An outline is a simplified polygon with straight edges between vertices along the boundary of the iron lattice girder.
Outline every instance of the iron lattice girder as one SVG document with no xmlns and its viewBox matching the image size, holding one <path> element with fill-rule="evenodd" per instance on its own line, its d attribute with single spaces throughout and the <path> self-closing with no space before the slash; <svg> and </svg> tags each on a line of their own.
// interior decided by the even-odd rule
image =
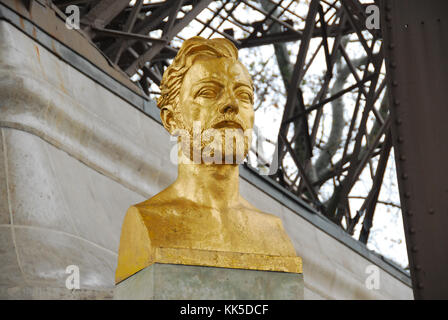
<svg viewBox="0 0 448 320">
<path fill-rule="evenodd" d="M 88 27 L 94 26 L 99 27 L 103 27 L 111 22 L 121 11 L 128 6 L 129 2 L 128 0 L 105 0 L 98 2 L 86 15 L 85 14 L 80 22 Z"/>
<path fill-rule="evenodd" d="M 173 58 L 177 51 L 178 47 L 172 47 L 170 41 L 186 26 L 194 19 L 202 25 L 201 33 L 208 27 L 235 43 L 238 48 L 247 48 L 277 43 L 303 40 L 303 31 L 294 27 L 294 21 L 281 15 L 277 16 L 272 12 L 267 12 L 253 1 L 233 1 L 225 0 L 221 1 L 203 0 L 169 0 L 152 4 L 144 4 L 141 0 L 137 1 L 133 7 L 129 6 L 129 1 L 114 1 L 112 6 L 110 0 L 92 1 L 78 1 L 54 0 L 55 5 L 64 11 L 66 6 L 73 4 L 79 5 L 83 11 L 81 23 L 84 31 L 90 36 L 100 49 L 124 70 L 131 75 L 147 63 L 156 60 Z M 237 7 L 243 4 L 251 8 L 259 14 L 265 15 L 263 19 L 250 22 L 249 26 L 244 27 L 232 17 L 232 12 Z M 356 32 L 347 25 L 342 32 L 338 23 L 313 27 L 312 38 L 321 37 L 329 38 L 336 37 L 338 33 L 346 34 Z M 232 36 L 230 31 L 212 27 L 215 20 L 220 21 L 220 27 L 225 20 L 231 22 L 235 29 L 247 33 L 248 28 L 253 30 L 251 34 L 244 38 L 237 39 Z M 210 20 L 206 21 L 199 20 L 197 16 L 213 2 L 221 5 Z M 289 0 L 281 0 L 277 2 L 268 0 L 276 5 L 282 12 L 301 20 L 300 16 L 287 9 L 293 1 Z M 282 26 L 282 33 L 271 33 L 272 26 L 276 24 Z M 137 53 L 137 57 L 127 53 L 127 58 L 120 60 L 124 52 L 133 50 Z M 148 33 L 157 30 L 162 31 L 162 35 L 158 37 L 148 36 Z M 143 44 L 147 49 L 142 52 L 140 48 L 135 47 L 137 43 Z M 224 9 L 227 4 L 232 4 L 232 10 Z M 181 11 L 185 15 L 181 18 L 176 17 Z M 168 21 L 164 21 L 171 15 Z M 149 43 L 149 47 L 145 44 Z"/>
<path fill-rule="evenodd" d="M 156 56 L 172 38 L 191 22 L 203 9 L 209 5 L 212 0 L 201 0 L 179 21 L 175 21 L 177 14 L 182 4 L 183 0 L 176 0 L 175 4 L 171 10 L 169 16 L 168 23 L 164 26 L 163 30 L 162 39 L 166 42 L 162 43 L 155 43 L 145 52 L 141 55 L 129 66 L 125 70 L 130 76 L 134 73 L 146 63 Z"/>
<path fill-rule="evenodd" d="M 362 119 L 355 140 L 354 154 L 347 155 L 348 144 L 350 137 L 346 142 L 344 148 L 344 155 L 340 162 L 340 166 L 335 168 L 333 177 L 337 176 L 340 180 L 344 171 L 349 173 L 340 186 L 341 200 L 334 206 L 339 208 L 334 220 L 340 224 L 341 215 L 346 215 L 348 232 L 353 232 L 353 222 L 358 221 L 362 212 L 367 211 L 360 238 L 365 243 L 372 225 L 367 222 L 373 220 L 373 215 L 389 154 L 388 141 L 385 137 L 389 129 L 390 123 L 390 116 L 386 122 L 374 105 L 380 96 L 385 87 L 384 78 L 376 91 L 383 59 L 382 50 L 374 54 L 374 44 L 381 36 L 376 32 L 372 32 L 374 37 L 370 47 L 361 32 L 361 16 L 351 16 L 353 7 L 364 8 L 349 0 L 348 5 L 343 4 L 338 11 L 339 20 L 338 29 L 333 29 L 330 35 L 335 37 L 331 54 L 327 39 L 329 27 L 325 22 L 323 10 L 318 1 L 311 1 L 304 29 L 300 36 L 301 42 L 296 62 L 289 85 L 287 98 L 276 151 L 279 155 L 278 165 L 282 167 L 282 161 L 288 153 L 297 167 L 301 179 L 298 189 L 291 183 L 282 178 L 277 181 L 298 194 L 303 195 L 302 187 L 304 186 L 313 203 L 318 206 L 325 214 L 325 208 L 323 208 L 313 187 L 321 184 L 323 181 L 311 182 L 307 174 L 306 163 L 301 163 L 294 150 L 293 144 L 297 145 L 297 131 L 290 141 L 285 137 L 290 123 L 307 128 L 300 134 L 309 138 L 304 140 L 310 150 L 310 145 L 314 146 L 317 131 L 323 106 L 340 98 L 345 94 L 358 88 L 358 100 L 356 108 L 357 112 L 360 108 L 360 98 L 362 93 L 366 100 Z M 303 103 L 298 103 L 297 97 L 301 96 L 299 87 L 300 82 L 313 60 L 320 46 L 324 47 L 325 59 L 327 66 L 326 74 L 321 89 L 315 98 L 311 106 L 304 108 Z M 375 174 L 374 187 L 366 198 L 361 211 L 353 219 L 348 211 L 347 199 L 350 192 L 362 171 L 370 160 L 380 154 L 380 161 Z M 329 97 L 325 98 L 330 81 L 333 77 L 333 67 L 338 54 L 342 55 L 357 83 L 343 89 Z M 364 75 L 359 77 L 356 69 L 353 65 L 349 56 L 341 43 L 341 38 L 348 33 L 355 33 L 364 49 L 366 56 Z M 367 130 L 367 120 L 372 112 L 380 126 L 380 130 L 368 148 L 361 148 L 361 141 L 370 134 Z M 309 42 L 315 35 L 317 13 L 319 17 L 320 26 L 321 44 L 305 65 Z M 307 116 L 312 112 L 318 110 L 310 137 L 308 133 Z M 349 137 L 354 131 L 355 118 L 350 124 Z M 373 74 L 367 70 L 370 63 L 374 68 Z M 376 151 L 382 146 L 383 152 Z M 309 159 L 311 152 L 304 159 Z M 341 168 L 348 163 L 349 167 Z"/>
</svg>

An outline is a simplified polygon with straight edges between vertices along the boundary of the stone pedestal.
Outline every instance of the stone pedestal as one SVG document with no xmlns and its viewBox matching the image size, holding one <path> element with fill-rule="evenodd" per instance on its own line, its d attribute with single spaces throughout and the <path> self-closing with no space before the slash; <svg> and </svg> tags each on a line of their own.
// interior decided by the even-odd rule
<svg viewBox="0 0 448 320">
<path fill-rule="evenodd" d="M 226 268 L 154 263 L 116 285 L 114 299 L 161 300 L 165 299 L 170 300 L 204 300 L 208 299 L 215 300 L 232 299 L 239 300 L 249 299 L 264 300 L 303 300 L 304 290 L 303 274 L 271 271 L 263 271 Z"/>
</svg>

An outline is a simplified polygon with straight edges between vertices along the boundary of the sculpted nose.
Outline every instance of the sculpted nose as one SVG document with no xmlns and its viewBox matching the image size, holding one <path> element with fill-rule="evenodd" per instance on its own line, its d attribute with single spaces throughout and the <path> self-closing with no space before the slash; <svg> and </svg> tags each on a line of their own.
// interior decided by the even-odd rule
<svg viewBox="0 0 448 320">
<path fill-rule="evenodd" d="M 229 97 L 226 102 L 220 109 L 221 114 L 232 113 L 238 114 L 239 110 L 239 108 L 238 103 L 235 97 Z"/>
</svg>

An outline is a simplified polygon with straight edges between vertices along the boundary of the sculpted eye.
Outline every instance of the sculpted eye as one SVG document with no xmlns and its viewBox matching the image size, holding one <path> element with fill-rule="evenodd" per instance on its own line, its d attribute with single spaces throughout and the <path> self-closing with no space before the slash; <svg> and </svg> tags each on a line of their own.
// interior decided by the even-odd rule
<svg viewBox="0 0 448 320">
<path fill-rule="evenodd" d="M 243 92 L 239 92 L 237 95 L 239 99 L 244 101 L 252 103 L 252 96 L 249 92 L 241 91 Z"/>
<path fill-rule="evenodd" d="M 206 88 L 201 90 L 200 90 L 197 95 L 197 96 L 207 98 L 215 98 L 216 96 L 216 91 L 210 88 Z"/>
</svg>

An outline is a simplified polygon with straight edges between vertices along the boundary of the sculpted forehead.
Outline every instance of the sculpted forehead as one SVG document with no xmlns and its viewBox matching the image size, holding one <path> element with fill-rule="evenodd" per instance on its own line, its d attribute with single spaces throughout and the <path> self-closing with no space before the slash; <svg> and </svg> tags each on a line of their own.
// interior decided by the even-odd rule
<svg viewBox="0 0 448 320">
<path fill-rule="evenodd" d="M 250 76 L 244 66 L 239 61 L 229 58 L 201 58 L 196 60 L 183 79 L 183 85 L 187 85 L 190 86 L 204 79 L 213 78 L 220 82 L 225 81 L 236 81 L 245 83 L 251 87 L 251 83 Z"/>
</svg>

